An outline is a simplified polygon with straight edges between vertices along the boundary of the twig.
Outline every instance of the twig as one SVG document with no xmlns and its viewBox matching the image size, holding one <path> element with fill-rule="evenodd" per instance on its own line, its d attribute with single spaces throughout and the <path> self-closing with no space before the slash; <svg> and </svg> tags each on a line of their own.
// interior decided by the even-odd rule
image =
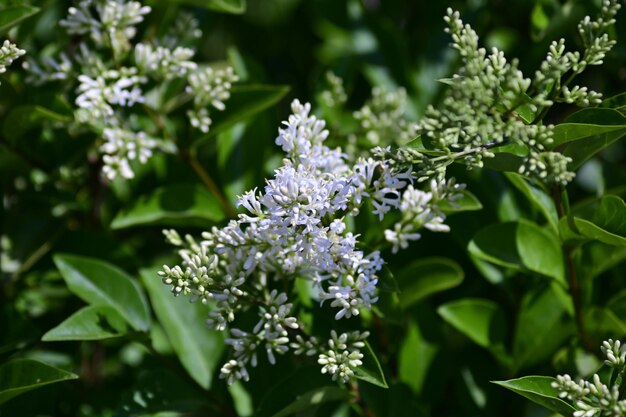
<svg viewBox="0 0 626 417">
<path fill-rule="evenodd" d="M 229 217 L 236 217 L 236 211 L 226 199 L 206 170 L 202 166 L 199 162 L 194 152 L 181 152 L 181 156 L 187 161 L 203 183 L 218 200 Z"/>
</svg>

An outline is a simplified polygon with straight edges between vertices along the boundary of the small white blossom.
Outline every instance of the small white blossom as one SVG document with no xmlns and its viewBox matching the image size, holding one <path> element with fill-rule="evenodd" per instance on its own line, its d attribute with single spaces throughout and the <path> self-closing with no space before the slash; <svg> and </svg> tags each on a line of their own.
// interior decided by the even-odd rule
<svg viewBox="0 0 626 417">
<path fill-rule="evenodd" d="M 12 64 L 13 61 L 26 53 L 26 51 L 17 47 L 16 45 L 7 40 L 5 40 L 0 48 L 0 73 L 6 72 L 6 67 Z"/>
</svg>

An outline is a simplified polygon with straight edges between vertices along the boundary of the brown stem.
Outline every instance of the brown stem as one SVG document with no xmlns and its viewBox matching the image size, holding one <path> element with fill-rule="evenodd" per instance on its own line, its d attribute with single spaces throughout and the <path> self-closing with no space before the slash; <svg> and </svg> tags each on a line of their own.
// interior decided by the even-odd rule
<svg viewBox="0 0 626 417">
<path fill-rule="evenodd" d="M 356 407 L 360 410 L 365 417 L 376 417 L 376 414 L 368 407 L 360 393 L 358 383 L 354 382 L 350 382 L 350 391 L 354 394 L 353 402 Z"/>
<path fill-rule="evenodd" d="M 211 177 L 199 162 L 194 152 L 180 152 L 183 159 L 187 161 L 203 183 L 218 200 L 229 217 L 236 217 L 236 211 L 226 199 Z"/>
<path fill-rule="evenodd" d="M 565 264 L 569 292 L 573 302 L 575 320 L 578 334 L 582 343 L 583 347 L 589 351 L 594 351 L 593 346 L 586 332 L 584 320 L 582 300 L 582 292 L 580 282 L 578 279 L 573 259 L 573 248 L 569 245 L 562 245 L 562 251 Z M 552 197 L 555 203 L 559 219 L 567 216 L 562 196 L 564 189 L 559 184 L 552 189 Z"/>
</svg>

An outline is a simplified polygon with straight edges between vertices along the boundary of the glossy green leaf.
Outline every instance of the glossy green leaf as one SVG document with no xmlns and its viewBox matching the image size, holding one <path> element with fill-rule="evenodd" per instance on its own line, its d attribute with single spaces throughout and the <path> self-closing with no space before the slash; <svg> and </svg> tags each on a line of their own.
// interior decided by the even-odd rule
<svg viewBox="0 0 626 417">
<path fill-rule="evenodd" d="M 504 381 L 492 381 L 496 384 L 506 388 L 550 410 L 565 416 L 571 416 L 576 410 L 569 404 L 558 397 L 559 391 L 550 385 L 557 380 L 555 378 L 543 376 L 527 376 L 521 378 Z"/>
<path fill-rule="evenodd" d="M 559 297 L 558 288 L 554 286 L 546 286 L 540 290 L 529 292 L 524 296 L 517 319 L 517 323 L 514 336 L 512 353 L 515 369 L 519 369 L 534 365 L 550 358 L 554 353 L 575 331 L 572 324 L 571 318 L 567 313 L 566 307 Z"/>
<path fill-rule="evenodd" d="M 121 210 L 112 221 L 111 228 L 118 229 L 140 226 L 155 225 L 176 227 L 177 226 L 189 227 L 193 226 L 202 227 L 209 227 L 225 219 L 225 215 L 217 198 L 204 187 L 198 184 L 179 184 L 156 189 L 153 193 L 141 197 L 128 207 Z"/>
<path fill-rule="evenodd" d="M 219 12 L 233 14 L 241 14 L 245 12 L 246 8 L 246 0 L 168 0 L 175 3 L 183 4 L 191 6 L 201 7 Z"/>
<path fill-rule="evenodd" d="M 122 336 L 128 331 L 125 319 L 113 307 L 104 305 L 97 305 L 82 308 L 70 316 L 60 324 L 47 332 L 42 336 L 42 341 L 94 340 L 99 340 L 112 338 Z"/>
<path fill-rule="evenodd" d="M 495 302 L 483 299 L 463 299 L 441 305 L 436 312 L 448 323 L 482 347 L 489 348 L 503 345 L 506 331 L 505 322 L 505 313 Z"/>
<path fill-rule="evenodd" d="M 296 399 L 286 407 L 272 416 L 273 417 L 285 417 L 290 415 L 308 410 L 313 409 L 323 403 L 334 401 L 344 401 L 350 398 L 349 392 L 345 389 L 332 386 L 324 386 L 305 393 Z"/>
<path fill-rule="evenodd" d="M 520 175 L 515 173 L 505 173 L 505 175 L 514 186 L 540 211 L 553 228 L 554 230 L 558 230 L 558 215 L 553 201 L 547 193 L 536 185 L 530 183 L 530 182 Z"/>
<path fill-rule="evenodd" d="M 458 286 L 463 281 L 464 275 L 463 271 L 459 265 L 451 259 L 434 257 L 432 258 L 426 258 L 415 261 L 401 271 L 396 277 L 396 281 L 398 282 L 400 303 L 402 308 L 407 308 L 418 301 L 432 294 Z"/>
<path fill-rule="evenodd" d="M 13 6 L 7 7 L 0 10 L 0 33 L 5 33 L 9 29 L 24 20 L 40 11 L 39 8 L 27 5 L 17 5 Z"/>
<path fill-rule="evenodd" d="M 108 263 L 96 259 L 66 254 L 58 254 L 53 257 L 55 263 L 70 290 L 76 295 L 88 303 L 98 306 L 109 306 L 116 310 L 135 330 L 148 331 L 150 324 L 150 318 L 147 301 L 143 292 L 136 281 L 120 269 Z"/>
<path fill-rule="evenodd" d="M 377 386 L 384 388 L 388 388 L 386 380 L 378 359 L 375 353 L 367 341 L 365 341 L 365 347 L 360 350 L 363 355 L 362 362 L 364 364 L 355 369 L 355 376 L 356 378 Z"/>
<path fill-rule="evenodd" d="M 194 144 L 196 146 L 239 122 L 244 121 L 279 102 L 289 92 L 289 87 L 285 86 L 267 85 L 244 85 L 242 86 L 234 86 L 231 91 L 231 96 L 224 111 L 212 111 L 211 116 L 213 122 L 208 134 L 197 140 Z"/>
<path fill-rule="evenodd" d="M 626 135 L 626 118 L 622 114 L 615 110 L 604 108 L 595 108 L 578 111 L 568 118 L 565 122 L 554 127 L 554 141 L 551 148 L 559 147 L 563 154 L 573 159 L 569 167 L 577 168 L 594 155 L 617 140 Z"/>
<path fill-rule="evenodd" d="M 0 405 L 16 396 L 49 384 L 71 380 L 79 377 L 72 373 L 49 365 L 39 361 L 28 359 L 16 359 L 0 365 Z"/>
<path fill-rule="evenodd" d="M 564 269 L 559 238 L 553 233 L 527 220 L 518 220 L 520 221 L 494 224 L 479 231 L 469 244 L 468 249 L 471 255 L 483 260 L 502 266 L 523 268 L 554 279 L 565 284 Z"/>
<path fill-rule="evenodd" d="M 454 202 L 445 201 L 438 206 L 444 213 L 451 214 L 467 211 L 474 211 L 481 210 L 483 207 L 477 197 L 467 190 L 461 191 L 462 197 Z"/>
<path fill-rule="evenodd" d="M 208 308 L 200 303 L 190 303 L 186 297 L 175 297 L 162 282 L 155 269 L 144 269 L 139 272 L 148 292 L 152 306 L 160 323 L 163 327 L 179 359 L 192 378 L 205 389 L 211 388 L 213 373 L 220 363 L 222 351 L 224 347 L 222 334 L 207 328 L 205 324 L 208 312 Z"/>
</svg>

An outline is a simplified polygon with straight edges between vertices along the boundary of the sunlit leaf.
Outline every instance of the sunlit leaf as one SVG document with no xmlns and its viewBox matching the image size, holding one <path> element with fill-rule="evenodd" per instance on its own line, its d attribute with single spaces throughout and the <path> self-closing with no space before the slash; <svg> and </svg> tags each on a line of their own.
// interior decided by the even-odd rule
<svg viewBox="0 0 626 417">
<path fill-rule="evenodd" d="M 157 273 L 158 269 L 144 269 L 140 271 L 144 285 L 148 292 L 152 306 L 158 319 L 169 339 L 176 354 L 187 371 L 196 382 L 206 389 L 211 387 L 214 372 L 220 363 L 221 359 L 221 353 L 224 347 L 222 334 L 207 328 L 205 324 L 208 312 L 208 308 L 200 303 L 191 303 L 184 297 L 175 297 L 163 283 Z"/>
<path fill-rule="evenodd" d="M 506 388 L 550 410 L 561 414 L 564 416 L 571 416 L 576 410 L 570 405 L 558 397 L 559 391 L 550 385 L 556 381 L 555 378 L 543 376 L 527 376 L 521 378 L 504 381 L 492 381 L 496 384 Z"/>
<path fill-rule="evenodd" d="M 108 306 L 114 308 L 135 330 L 147 331 L 150 326 L 150 319 L 146 297 L 137 282 L 123 271 L 108 263 L 96 259 L 66 254 L 58 254 L 53 257 L 55 263 L 70 290 L 76 295 L 90 304 L 98 306 Z"/>
<path fill-rule="evenodd" d="M 94 306 L 88 306 L 81 309 L 67 318 L 62 323 L 45 333 L 41 340 L 45 341 L 89 340 L 99 340 L 117 337 L 124 335 L 127 331 L 126 321 L 113 307 L 104 305 L 98 305 Z"/>
<path fill-rule="evenodd" d="M 426 258 L 415 261 L 402 270 L 395 278 L 398 283 L 401 308 L 407 308 L 416 302 L 432 294 L 452 288 L 460 284 L 463 280 L 464 275 L 463 271 L 457 263 L 450 259 L 433 257 L 434 258 Z"/>
<path fill-rule="evenodd" d="M 555 279 L 560 282 L 565 283 L 564 268 L 559 238 L 553 233 L 527 220 L 520 220 L 516 222 L 499 223 L 491 225 L 481 230 L 468 245 L 469 252 L 474 256 L 486 261 L 502 266 L 523 268 Z"/>
<path fill-rule="evenodd" d="M 141 197 L 128 207 L 124 208 L 116 215 L 111 224 L 112 229 L 123 229 L 131 227 L 154 225 L 166 226 L 209 227 L 225 219 L 225 214 L 217 198 L 204 187 L 198 184 L 179 184 L 156 189 L 150 194 Z"/>
</svg>

